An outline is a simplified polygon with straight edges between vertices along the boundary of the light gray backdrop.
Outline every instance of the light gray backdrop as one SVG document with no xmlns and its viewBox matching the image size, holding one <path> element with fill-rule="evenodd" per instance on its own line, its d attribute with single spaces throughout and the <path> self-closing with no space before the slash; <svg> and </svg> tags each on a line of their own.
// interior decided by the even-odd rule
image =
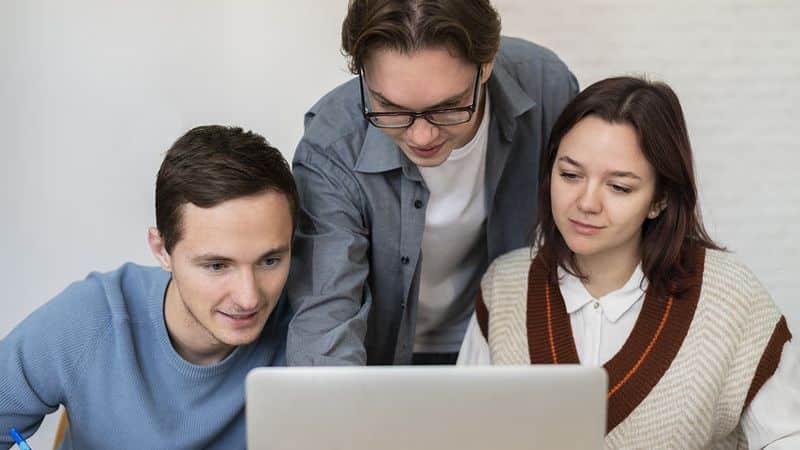
<svg viewBox="0 0 800 450">
<path fill-rule="evenodd" d="M 4 256 L 0 262 L 0 336 L 73 280 L 82 278 L 91 270 L 111 270 L 125 261 L 153 264 L 145 242 L 146 228 L 154 223 L 152 186 L 163 153 L 175 138 L 194 125 L 213 123 L 241 125 L 267 136 L 290 160 L 302 130 L 302 113 L 323 93 L 349 77 L 339 50 L 339 31 L 346 1 L 198 1 L 4 0 L 0 4 L 0 161 L 0 246 Z M 800 4 L 787 0 L 724 0 L 690 1 L 578 0 L 566 1 L 496 0 L 506 34 L 525 37 L 553 48 L 571 67 L 582 85 L 616 74 L 643 74 L 670 82 L 683 102 L 694 148 L 705 216 L 713 236 L 731 249 L 756 272 L 785 311 L 795 332 L 800 331 L 799 279 L 800 200 L 798 131 L 800 124 Z M 44 429 L 32 442 L 34 448 L 49 448 L 54 420 L 48 417 Z"/>
</svg>

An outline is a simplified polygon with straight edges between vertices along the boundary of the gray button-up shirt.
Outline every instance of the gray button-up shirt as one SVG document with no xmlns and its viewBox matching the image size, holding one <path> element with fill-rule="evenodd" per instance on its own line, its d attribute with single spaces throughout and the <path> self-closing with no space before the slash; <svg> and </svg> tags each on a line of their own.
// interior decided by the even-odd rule
<svg viewBox="0 0 800 450">
<path fill-rule="evenodd" d="M 429 193 L 418 170 L 389 137 L 363 119 L 357 78 L 334 89 L 310 109 L 305 118 L 305 133 L 296 150 L 293 165 L 301 201 L 301 212 L 294 244 L 292 269 L 286 290 L 295 312 L 287 340 L 287 356 L 290 365 L 405 364 L 411 361 L 418 299 L 422 236 Z M 492 98 L 486 164 L 486 224 L 484 268 L 496 257 L 528 243 L 535 223 L 539 155 L 547 140 L 553 123 L 567 102 L 577 93 L 577 81 L 564 64 L 553 52 L 521 39 L 503 38 L 487 88 Z M 466 298 L 458 301 L 474 302 L 479 282 L 477 275 Z"/>
</svg>

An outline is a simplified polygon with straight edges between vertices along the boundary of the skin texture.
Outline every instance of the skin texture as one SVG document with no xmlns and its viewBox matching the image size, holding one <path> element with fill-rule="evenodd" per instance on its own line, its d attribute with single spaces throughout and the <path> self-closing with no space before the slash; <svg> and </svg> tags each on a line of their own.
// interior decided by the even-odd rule
<svg viewBox="0 0 800 450">
<path fill-rule="evenodd" d="M 580 268 L 589 277 L 585 285 L 596 298 L 624 285 L 641 259 L 640 245 L 643 221 L 657 217 L 664 205 L 654 201 L 657 174 L 640 149 L 636 132 L 631 125 L 618 123 L 612 124 L 593 115 L 581 120 L 562 138 L 551 174 L 551 193 L 552 211 L 557 228 L 568 246 L 575 254 Z"/>
<path fill-rule="evenodd" d="M 289 272 L 293 224 L 288 201 L 285 195 L 269 190 L 258 194 L 226 201 L 210 208 L 201 208 L 189 203 L 182 205 L 182 237 L 174 247 L 171 253 L 167 253 L 157 229 L 149 229 L 148 239 L 152 251 L 164 270 L 171 272 L 172 276 L 165 296 L 164 311 L 166 325 L 175 350 L 187 361 L 202 365 L 212 364 L 222 360 L 237 346 L 250 343 L 258 338 L 266 322 L 277 303 Z"/>
<path fill-rule="evenodd" d="M 365 63 L 365 86 L 371 110 L 377 112 L 413 111 L 418 112 L 434 109 L 469 106 L 472 102 L 474 84 L 477 73 L 477 65 L 456 56 L 444 48 L 429 48 L 406 54 L 393 50 L 376 50 Z M 470 141 L 477 131 L 482 117 L 483 85 L 490 76 L 493 63 L 482 65 L 482 72 L 479 107 L 469 122 L 460 125 L 436 126 L 419 117 L 410 127 L 403 129 L 380 129 L 394 140 L 406 156 L 416 165 L 426 167 L 441 165 L 454 149 L 462 147 Z"/>
</svg>

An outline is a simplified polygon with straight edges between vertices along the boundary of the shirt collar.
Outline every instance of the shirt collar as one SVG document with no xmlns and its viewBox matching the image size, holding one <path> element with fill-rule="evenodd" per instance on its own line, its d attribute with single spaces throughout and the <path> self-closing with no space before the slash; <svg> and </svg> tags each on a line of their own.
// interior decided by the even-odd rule
<svg viewBox="0 0 800 450">
<path fill-rule="evenodd" d="M 503 67 L 497 60 L 492 69 L 492 74 L 487 82 L 488 90 L 492 97 L 494 104 L 494 108 L 492 112 L 498 123 L 504 137 L 507 141 L 511 140 L 514 134 L 516 126 L 516 118 L 531 109 L 537 106 L 537 102 L 527 94 L 512 75 Z"/>
<path fill-rule="evenodd" d="M 580 279 L 568 273 L 559 266 L 558 270 L 560 288 L 568 314 L 572 314 L 595 300 L 601 302 L 603 313 L 609 321 L 615 322 L 643 298 L 648 284 L 639 264 L 635 269 L 628 281 L 620 289 L 613 291 L 598 299 L 594 298 L 586 289 Z"/>
</svg>

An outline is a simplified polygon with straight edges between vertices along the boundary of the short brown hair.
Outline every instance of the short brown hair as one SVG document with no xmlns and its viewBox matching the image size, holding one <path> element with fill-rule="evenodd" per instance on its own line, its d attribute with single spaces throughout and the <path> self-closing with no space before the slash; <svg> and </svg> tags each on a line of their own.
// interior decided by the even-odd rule
<svg viewBox="0 0 800 450">
<path fill-rule="evenodd" d="M 157 228 L 169 253 L 182 237 L 181 212 L 183 204 L 190 203 L 202 208 L 212 207 L 225 201 L 260 193 L 267 190 L 273 190 L 286 195 L 295 224 L 299 202 L 297 191 L 288 163 L 277 149 L 269 145 L 265 138 L 251 131 L 245 132 L 240 128 L 210 125 L 193 128 L 177 140 L 168 151 L 157 175 L 155 199 Z"/>
<path fill-rule="evenodd" d="M 551 208 L 550 190 L 551 174 L 561 140 L 579 121 L 588 116 L 595 116 L 613 124 L 628 124 L 635 130 L 641 150 L 656 174 L 655 201 L 666 200 L 666 208 L 654 219 L 645 220 L 642 231 L 642 270 L 652 288 L 659 294 L 677 294 L 687 288 L 683 282 L 688 274 L 687 262 L 682 260 L 687 245 L 721 249 L 711 239 L 704 228 L 699 209 L 691 148 L 683 113 L 677 96 L 667 84 L 631 77 L 616 77 L 597 82 L 580 93 L 567 105 L 554 125 L 548 145 L 541 157 L 539 175 L 537 241 L 550 273 L 551 279 L 556 280 L 556 264 L 575 275 L 583 277 L 576 264 L 575 256 L 568 247 L 556 227 Z"/>
<path fill-rule="evenodd" d="M 474 64 L 484 64 L 492 61 L 499 47 L 501 23 L 498 13 L 487 0 L 350 0 L 347 15 L 342 26 L 342 51 L 349 57 L 348 68 L 356 75 L 373 49 L 392 49 L 406 54 L 424 48 L 444 46 Z"/>
</svg>

